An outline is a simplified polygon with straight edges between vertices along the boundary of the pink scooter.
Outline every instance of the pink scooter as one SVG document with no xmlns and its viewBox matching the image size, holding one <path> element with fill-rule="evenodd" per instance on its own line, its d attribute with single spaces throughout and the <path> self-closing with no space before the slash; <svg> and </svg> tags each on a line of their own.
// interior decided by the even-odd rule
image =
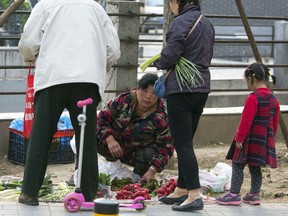
<svg viewBox="0 0 288 216">
<path fill-rule="evenodd" d="M 81 209 L 85 210 L 89 209 L 93 210 L 94 206 L 94 202 L 86 202 L 83 194 L 80 187 L 81 183 L 82 162 L 83 158 L 83 149 L 84 141 L 85 123 L 87 118 L 86 113 L 86 109 L 87 105 L 89 105 L 93 103 L 93 99 L 89 98 L 88 99 L 80 101 L 78 101 L 77 105 L 79 108 L 83 108 L 83 110 L 82 114 L 79 114 L 77 118 L 80 126 L 81 126 L 80 141 L 79 160 L 76 187 L 75 191 L 67 194 L 63 199 L 64 206 L 67 211 L 72 212 L 76 212 Z M 140 211 L 146 208 L 143 197 L 140 196 L 135 198 L 132 202 L 132 204 L 123 203 L 119 203 L 119 207 L 123 207 L 128 208 L 135 209 L 138 211 Z"/>
</svg>

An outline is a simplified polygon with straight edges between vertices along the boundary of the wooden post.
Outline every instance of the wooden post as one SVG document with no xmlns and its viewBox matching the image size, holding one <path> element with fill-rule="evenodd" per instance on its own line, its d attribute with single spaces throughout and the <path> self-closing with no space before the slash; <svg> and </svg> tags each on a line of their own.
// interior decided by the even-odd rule
<svg viewBox="0 0 288 216">
<path fill-rule="evenodd" d="M 254 56 L 257 62 L 261 62 L 262 64 L 262 59 L 258 50 L 257 45 L 252 32 L 246 15 L 242 2 L 242 0 L 236 0 L 236 2 L 239 12 L 244 27 L 249 40 L 250 45 L 253 51 Z M 287 148 L 288 148 L 288 136 L 287 129 L 285 125 L 281 111 L 279 117 L 279 122 L 282 134 L 283 134 Z"/>
<path fill-rule="evenodd" d="M 25 0 L 14 0 L 2 14 L 1 13 L 0 20 L 0 27 L 1 27 L 7 22 L 9 18 L 17 9 Z"/>
<path fill-rule="evenodd" d="M 173 18 L 169 5 L 169 0 L 164 0 L 164 8 L 163 15 L 164 19 L 163 28 L 163 46 L 165 46 L 166 42 L 166 37 L 165 37 L 168 30 L 170 24 L 173 19 Z"/>
<path fill-rule="evenodd" d="M 173 19 L 173 18 L 169 5 L 169 0 L 164 0 L 164 8 L 163 15 L 164 19 L 163 28 L 163 46 L 165 46 L 166 42 L 166 37 L 165 37 L 168 30 L 168 28 L 170 24 Z M 173 170 L 175 167 L 175 157 L 176 151 L 171 157 L 168 162 L 168 163 L 165 168 L 166 169 L 168 169 Z"/>
</svg>

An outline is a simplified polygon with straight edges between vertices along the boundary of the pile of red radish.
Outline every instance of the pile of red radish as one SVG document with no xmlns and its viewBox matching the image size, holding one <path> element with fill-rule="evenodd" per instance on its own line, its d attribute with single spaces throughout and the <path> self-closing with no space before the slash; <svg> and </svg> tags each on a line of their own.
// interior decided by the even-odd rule
<svg viewBox="0 0 288 216">
<path fill-rule="evenodd" d="M 171 179 L 164 185 L 156 190 L 156 191 L 158 198 L 163 197 L 161 196 L 166 196 L 173 192 L 175 189 L 177 185 L 177 181 L 173 178 L 169 178 Z"/>
<path fill-rule="evenodd" d="M 150 200 L 151 198 L 149 194 L 149 190 L 146 188 L 142 188 L 140 183 L 134 183 L 136 184 L 131 184 L 123 186 L 120 190 L 117 191 L 116 199 L 133 199 L 139 196 L 145 197 L 143 198 L 146 200 Z"/>
</svg>

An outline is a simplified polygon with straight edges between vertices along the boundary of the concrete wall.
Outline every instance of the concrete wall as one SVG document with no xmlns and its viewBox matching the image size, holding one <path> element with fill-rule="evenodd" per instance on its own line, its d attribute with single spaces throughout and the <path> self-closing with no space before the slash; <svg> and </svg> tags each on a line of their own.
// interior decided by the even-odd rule
<svg viewBox="0 0 288 216">
<path fill-rule="evenodd" d="M 26 77 L 29 71 L 25 69 L 0 69 L 0 92 L 25 92 L 26 84 Z M 0 112 L 20 112 L 24 110 L 25 99 L 25 95 L 0 95 Z M 21 58 L 17 47 L 0 47 L 0 65 L 3 66 L 10 65 L 8 66 L 19 65 L 23 65 L 23 62 Z"/>
<path fill-rule="evenodd" d="M 194 146 L 198 147 L 205 146 L 212 146 L 217 143 L 230 144 L 232 140 L 238 126 L 240 120 L 241 114 L 241 109 L 239 106 L 236 113 L 231 108 L 228 114 L 228 111 L 220 112 L 227 109 L 214 109 L 209 112 L 207 108 L 200 120 L 198 128 L 194 138 Z M 19 114 L 7 115 L 6 114 L 7 118 L 0 115 L 0 129 L 1 133 L 0 140 L 0 154 L 8 155 L 9 143 L 9 133 L 8 129 L 11 122 L 15 117 L 21 117 L 24 113 L 17 113 Z M 279 125 L 276 141 L 285 143 L 281 130 Z M 282 113 L 283 118 L 286 125 L 288 124 L 288 106 L 285 112 Z"/>
<path fill-rule="evenodd" d="M 205 114 L 201 117 L 197 131 L 194 138 L 194 144 L 199 147 L 203 146 L 212 145 L 216 143 L 220 143 L 231 144 L 232 140 L 237 128 L 241 117 L 241 113 L 229 113 L 219 114 L 213 113 L 215 114 Z M 278 132 L 276 137 L 276 141 L 285 143 L 283 135 L 279 125 Z M 286 125 L 288 124 L 288 109 L 286 113 L 282 113 L 283 118 Z"/>
<path fill-rule="evenodd" d="M 139 17 L 117 16 L 111 16 L 112 21 L 118 31 L 118 35 L 120 39 L 121 43 L 120 47 L 121 51 L 121 56 L 117 63 L 119 65 L 138 65 L 138 44 L 137 40 L 139 37 L 139 30 L 138 32 L 139 24 Z M 137 68 L 128 66 L 128 67 L 111 68 L 107 73 L 106 86 L 105 90 L 119 90 L 130 89 L 136 85 L 137 79 Z M 131 2 L 112 2 L 106 5 L 106 9 L 107 13 L 116 14 L 118 13 L 123 14 L 127 14 L 130 12 L 138 14 L 140 9 L 139 2 Z M 115 97 L 117 93 L 106 93 L 99 108 L 105 106 L 105 103 Z M 128 38 L 137 39 L 129 41 Z M 126 78 L 129 77 L 129 79 Z"/>
</svg>

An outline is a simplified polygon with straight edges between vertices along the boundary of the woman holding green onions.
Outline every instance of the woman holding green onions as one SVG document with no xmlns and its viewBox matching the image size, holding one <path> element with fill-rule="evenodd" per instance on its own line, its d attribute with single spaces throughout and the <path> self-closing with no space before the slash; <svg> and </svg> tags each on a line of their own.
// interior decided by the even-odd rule
<svg viewBox="0 0 288 216">
<path fill-rule="evenodd" d="M 200 4 L 200 0 L 169 0 L 170 8 L 176 18 L 171 23 L 166 36 L 167 45 L 162 49 L 159 59 L 153 63 L 158 69 L 170 71 L 166 79 L 166 94 L 169 122 L 169 126 L 171 130 L 178 159 L 178 182 L 176 190 L 171 194 L 158 200 L 166 204 L 173 204 L 172 209 L 176 211 L 194 211 L 203 209 L 203 202 L 200 195 L 199 169 L 193 146 L 193 138 L 210 90 L 210 73 L 209 68 L 213 54 L 213 48 L 215 33 L 212 25 L 204 15 L 198 23 L 192 33 L 188 36 L 191 29 L 201 15 Z"/>
</svg>

